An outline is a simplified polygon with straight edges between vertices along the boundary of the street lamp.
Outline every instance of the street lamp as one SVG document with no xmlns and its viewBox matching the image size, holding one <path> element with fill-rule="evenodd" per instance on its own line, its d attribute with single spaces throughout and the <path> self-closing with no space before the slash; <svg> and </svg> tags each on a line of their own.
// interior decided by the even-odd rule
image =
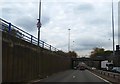
<svg viewBox="0 0 120 84">
<path fill-rule="evenodd" d="M 113 57 L 115 54 L 115 52 L 114 43 L 115 45 L 114 40 L 114 19 L 113 6 L 113 0 L 112 1 L 112 28 L 113 40 Z"/>
<path fill-rule="evenodd" d="M 72 29 L 68 29 L 68 53 L 70 50 L 70 30 Z"/>
<path fill-rule="evenodd" d="M 38 31 L 38 45 L 39 47 L 40 35 L 41 21 L 41 0 L 39 2 L 39 19 L 37 19 L 38 21 L 37 25 Z"/>
</svg>

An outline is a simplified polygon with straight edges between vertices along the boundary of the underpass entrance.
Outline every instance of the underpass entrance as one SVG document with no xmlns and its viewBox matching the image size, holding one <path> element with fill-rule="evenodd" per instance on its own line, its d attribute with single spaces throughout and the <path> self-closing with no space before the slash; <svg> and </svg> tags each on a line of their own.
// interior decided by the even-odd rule
<svg viewBox="0 0 120 84">
<path fill-rule="evenodd" d="M 72 58 L 71 61 L 72 65 L 71 63 L 71 67 L 73 70 L 76 66 L 77 67 L 80 62 L 84 62 L 88 67 L 95 67 L 97 69 L 101 69 L 101 61 L 104 61 L 106 59 L 98 59 L 84 58 Z"/>
</svg>

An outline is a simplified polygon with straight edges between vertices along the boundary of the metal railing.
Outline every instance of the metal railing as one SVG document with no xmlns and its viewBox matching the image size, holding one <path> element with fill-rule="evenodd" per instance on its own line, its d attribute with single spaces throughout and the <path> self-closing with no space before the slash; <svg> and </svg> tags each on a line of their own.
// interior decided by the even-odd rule
<svg viewBox="0 0 120 84">
<path fill-rule="evenodd" d="M 23 30 L 8 22 L 0 18 L 0 31 L 9 33 L 9 34 L 14 36 L 18 38 L 26 41 L 32 44 L 37 45 L 38 45 L 38 38 L 37 38 Z M 40 42 L 39 46 L 43 48 L 47 49 L 51 51 L 60 51 L 58 49 L 54 47 L 49 44 L 48 44 L 45 42 L 41 40 L 39 40 L 39 44 Z"/>
</svg>

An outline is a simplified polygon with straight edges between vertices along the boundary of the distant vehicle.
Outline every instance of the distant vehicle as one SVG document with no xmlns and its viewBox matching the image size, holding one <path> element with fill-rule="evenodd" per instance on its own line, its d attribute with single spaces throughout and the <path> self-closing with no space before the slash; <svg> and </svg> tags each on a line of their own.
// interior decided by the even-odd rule
<svg viewBox="0 0 120 84">
<path fill-rule="evenodd" d="M 120 73 L 120 67 L 113 67 L 114 68 L 110 71 L 117 73 Z"/>
<path fill-rule="evenodd" d="M 85 70 L 86 68 L 86 64 L 84 62 L 80 62 L 78 66 L 79 70 Z"/>
<path fill-rule="evenodd" d="M 81 70 L 85 70 L 85 66 L 80 66 L 79 69 Z"/>
<path fill-rule="evenodd" d="M 101 69 L 104 70 L 111 71 L 113 68 L 113 63 L 112 62 L 108 62 L 108 60 L 104 60 L 106 61 L 102 61 L 101 64 Z"/>
<path fill-rule="evenodd" d="M 92 70 L 96 70 L 96 68 L 94 67 L 91 68 Z"/>
</svg>

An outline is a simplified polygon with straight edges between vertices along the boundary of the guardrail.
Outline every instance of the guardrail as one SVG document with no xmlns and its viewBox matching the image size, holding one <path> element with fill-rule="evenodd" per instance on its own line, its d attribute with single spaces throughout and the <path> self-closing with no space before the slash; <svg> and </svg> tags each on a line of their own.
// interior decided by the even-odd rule
<svg viewBox="0 0 120 84">
<path fill-rule="evenodd" d="M 32 44 L 37 45 L 38 45 L 38 39 L 32 35 L 19 28 L 12 24 L 0 18 L 0 31 L 9 33 L 9 34 L 14 36 L 18 38 L 26 41 Z M 48 44 L 45 42 L 41 40 L 39 40 L 39 46 L 43 48 L 47 49 L 51 51 L 60 51 L 58 49 L 54 47 L 49 44 Z"/>
<path fill-rule="evenodd" d="M 90 71 L 103 75 L 107 77 L 108 79 L 111 78 L 112 78 L 117 81 L 114 82 L 118 82 L 120 79 L 120 74 L 118 73 L 111 72 L 107 71 L 99 70 L 90 70 Z M 112 81 L 111 79 L 110 81 Z M 108 77 L 109 77 L 110 78 L 108 78 Z"/>
</svg>

